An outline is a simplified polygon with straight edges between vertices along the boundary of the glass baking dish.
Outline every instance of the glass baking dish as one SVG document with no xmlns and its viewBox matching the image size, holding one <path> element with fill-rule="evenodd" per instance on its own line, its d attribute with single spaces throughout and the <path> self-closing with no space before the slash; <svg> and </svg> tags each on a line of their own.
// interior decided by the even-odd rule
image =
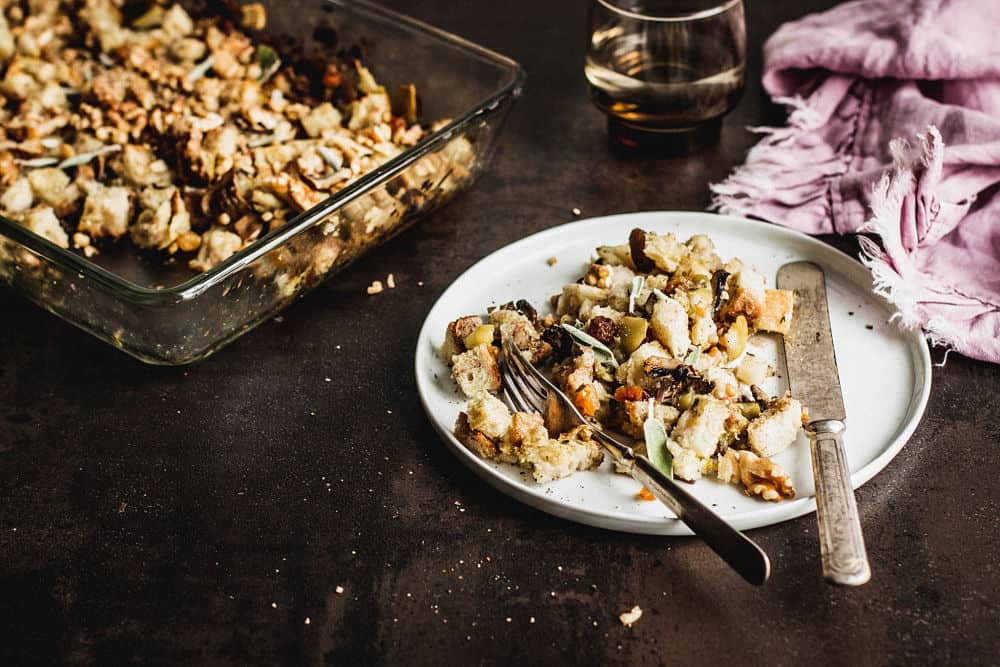
<svg viewBox="0 0 1000 667">
<path fill-rule="evenodd" d="M 420 96 L 420 121 L 427 123 L 450 118 L 451 122 L 318 205 L 261 238 L 208 271 L 196 275 L 176 263 L 151 261 L 125 243 L 105 248 L 91 260 L 60 247 L 0 215 L 0 284 L 11 287 L 51 312 L 147 363 L 181 366 L 204 358 L 270 317 L 371 248 L 388 239 L 472 184 L 488 163 L 505 118 L 524 81 L 524 72 L 515 62 L 462 39 L 363 0 L 274 0 L 264 3 L 269 11 L 268 31 L 282 44 L 308 52 L 361 46 L 366 64 L 385 84 L 414 83 Z"/>
</svg>

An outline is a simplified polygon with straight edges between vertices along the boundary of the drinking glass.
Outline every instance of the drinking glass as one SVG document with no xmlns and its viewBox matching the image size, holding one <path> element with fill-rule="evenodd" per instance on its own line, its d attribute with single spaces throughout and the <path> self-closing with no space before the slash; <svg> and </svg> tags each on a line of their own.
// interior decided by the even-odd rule
<svg viewBox="0 0 1000 667">
<path fill-rule="evenodd" d="M 593 102 L 607 115 L 609 138 L 613 146 L 623 149 L 662 152 L 688 152 L 717 140 L 723 116 L 739 101 L 744 85 L 746 30 L 743 0 L 590 0 L 588 22 L 590 38 L 585 67 Z"/>
</svg>

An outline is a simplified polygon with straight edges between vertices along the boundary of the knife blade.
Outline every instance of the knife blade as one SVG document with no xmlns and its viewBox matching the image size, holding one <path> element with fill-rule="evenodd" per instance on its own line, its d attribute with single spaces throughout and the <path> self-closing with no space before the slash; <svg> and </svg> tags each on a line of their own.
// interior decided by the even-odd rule
<svg viewBox="0 0 1000 667">
<path fill-rule="evenodd" d="M 867 582 L 871 575 L 855 498 L 851 484 L 843 438 L 846 417 L 829 318 L 825 279 L 822 268 L 811 262 L 793 262 L 780 267 L 777 276 L 777 288 L 793 291 L 795 295 L 791 328 L 784 340 L 787 375 L 792 394 L 806 406 L 810 421 L 807 425 L 816 490 L 817 513 L 823 573 L 828 582 L 843 585 L 860 585 Z"/>
</svg>

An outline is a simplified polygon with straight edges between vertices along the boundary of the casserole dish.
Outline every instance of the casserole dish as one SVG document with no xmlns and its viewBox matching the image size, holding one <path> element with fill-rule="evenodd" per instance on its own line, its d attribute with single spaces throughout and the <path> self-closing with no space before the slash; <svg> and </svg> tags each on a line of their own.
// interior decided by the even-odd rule
<svg viewBox="0 0 1000 667">
<path fill-rule="evenodd" d="M 11 287 L 47 310 L 149 364 L 178 365 L 198 361 L 272 316 L 369 249 L 390 238 L 471 185 L 487 166 L 504 120 L 523 83 L 524 73 L 515 62 L 444 32 L 367 2 L 338 0 L 264 1 L 269 17 L 267 32 L 281 48 L 300 49 L 306 53 L 360 47 L 366 65 L 387 83 L 414 83 L 420 96 L 420 121 L 429 124 L 444 118 L 422 140 L 208 270 L 195 274 L 180 262 L 154 262 L 126 244 L 109 246 L 90 258 L 58 246 L 0 215 L 0 284 Z"/>
</svg>

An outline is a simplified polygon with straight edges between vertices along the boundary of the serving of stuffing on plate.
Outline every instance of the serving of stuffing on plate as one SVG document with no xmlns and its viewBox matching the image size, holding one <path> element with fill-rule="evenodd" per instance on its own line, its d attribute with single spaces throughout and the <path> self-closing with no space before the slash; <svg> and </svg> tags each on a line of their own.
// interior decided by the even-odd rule
<svg viewBox="0 0 1000 667">
<path fill-rule="evenodd" d="M 634 229 L 625 245 L 599 247 L 587 273 L 552 299 L 554 314 L 542 316 L 524 299 L 492 309 L 487 316 L 467 315 L 449 323 L 441 353 L 462 393 L 469 399 L 454 428 L 458 440 L 485 459 L 517 465 L 529 471 L 536 482 L 545 483 L 600 465 L 604 453 L 586 424 L 561 433 L 543 414 L 514 412 L 497 395 L 501 390 L 500 340 L 507 336 L 530 362 L 547 370 L 552 380 L 596 426 L 635 438 L 637 453 L 644 453 L 667 474 L 692 483 L 706 474 L 742 486 L 746 493 L 772 502 L 794 497 L 794 483 L 772 458 L 794 444 L 803 425 L 804 407 L 790 395 L 770 396 L 759 387 L 775 370 L 746 347 L 756 332 L 789 333 L 794 300 L 791 291 L 769 289 L 762 274 L 735 258 L 723 263 L 709 237 L 698 234 L 683 242 L 670 233 L 660 234 Z"/>
</svg>

